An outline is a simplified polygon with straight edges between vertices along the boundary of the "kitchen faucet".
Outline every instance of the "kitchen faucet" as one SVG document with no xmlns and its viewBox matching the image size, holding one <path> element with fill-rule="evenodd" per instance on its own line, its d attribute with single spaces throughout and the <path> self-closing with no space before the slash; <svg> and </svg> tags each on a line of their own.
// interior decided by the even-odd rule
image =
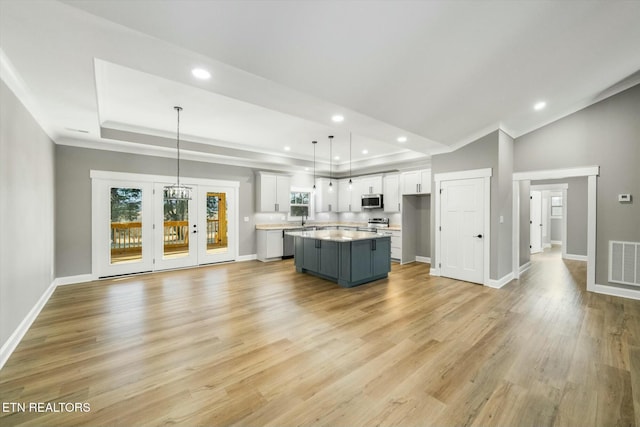
<svg viewBox="0 0 640 427">
<path fill-rule="evenodd" d="M 305 215 L 302 215 L 301 218 L 302 218 L 301 221 L 301 226 L 303 226 L 304 228 L 305 224 Z M 307 218 L 308 220 L 308 215 Z"/>
</svg>

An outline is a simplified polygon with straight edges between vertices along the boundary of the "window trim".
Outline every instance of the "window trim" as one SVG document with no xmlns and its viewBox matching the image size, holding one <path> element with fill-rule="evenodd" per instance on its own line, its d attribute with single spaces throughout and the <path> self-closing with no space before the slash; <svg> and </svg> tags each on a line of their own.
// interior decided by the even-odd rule
<svg viewBox="0 0 640 427">
<path fill-rule="evenodd" d="M 315 200 L 312 188 L 304 187 L 291 187 L 289 193 L 289 199 L 292 192 L 293 193 L 300 192 L 309 193 L 309 205 L 308 203 L 309 210 L 309 214 L 306 220 L 313 220 L 315 217 Z M 290 221 L 302 220 L 302 216 L 291 216 L 291 208 L 288 209 L 287 215 L 287 219 Z M 293 205 L 296 206 L 305 206 L 303 205 Z"/>
</svg>

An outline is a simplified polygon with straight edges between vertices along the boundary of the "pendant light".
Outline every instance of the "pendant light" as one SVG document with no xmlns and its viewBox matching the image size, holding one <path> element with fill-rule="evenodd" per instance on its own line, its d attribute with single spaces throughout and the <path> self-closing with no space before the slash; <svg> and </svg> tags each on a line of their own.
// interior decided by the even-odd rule
<svg viewBox="0 0 640 427">
<path fill-rule="evenodd" d="M 192 188 L 180 184 L 180 111 L 182 111 L 182 107 L 178 106 L 173 106 L 177 113 L 177 177 L 175 185 L 164 187 L 164 198 L 168 200 L 192 200 Z"/>
<path fill-rule="evenodd" d="M 349 176 L 350 178 L 348 183 L 348 187 L 351 192 L 353 184 L 352 181 L 352 134 L 350 131 L 350 137 L 349 156 Z"/>
<path fill-rule="evenodd" d="M 315 193 L 316 187 L 316 147 L 317 141 L 312 141 L 313 147 L 313 190 Z"/>
<path fill-rule="evenodd" d="M 330 175 L 329 180 L 330 178 L 329 186 L 329 190 L 330 192 L 333 191 L 332 176 L 332 162 L 333 158 L 332 153 L 332 141 L 334 136 L 328 136 L 330 144 Z"/>
</svg>

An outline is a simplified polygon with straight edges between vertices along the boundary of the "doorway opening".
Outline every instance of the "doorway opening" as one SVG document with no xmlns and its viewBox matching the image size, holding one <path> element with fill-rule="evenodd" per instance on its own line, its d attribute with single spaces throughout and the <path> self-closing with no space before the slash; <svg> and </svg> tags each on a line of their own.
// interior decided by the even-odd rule
<svg viewBox="0 0 640 427">
<path fill-rule="evenodd" d="M 513 223 L 513 276 L 517 279 L 523 271 L 530 266 L 525 253 L 528 255 L 530 248 L 525 249 L 526 240 L 522 238 L 523 218 L 526 214 L 527 224 L 530 218 L 526 213 L 529 200 L 529 183 L 536 185 L 542 185 L 557 184 L 579 178 L 586 184 L 583 209 L 585 226 L 581 227 L 582 231 L 575 234 L 577 236 L 582 236 L 582 241 L 578 238 L 571 239 L 571 232 L 565 231 L 562 243 L 562 249 L 563 259 L 587 261 L 587 291 L 596 291 L 595 278 L 596 214 L 597 178 L 599 171 L 599 166 L 541 171 L 519 172 L 513 174 L 513 214 L 515 219 Z M 567 230 L 566 223 L 568 215 L 566 206 L 571 200 L 565 191 L 563 202 L 563 220 L 565 224 L 564 228 Z M 581 252 L 576 249 L 577 253 L 572 253 L 573 247 L 583 248 Z M 572 199 L 576 198 L 572 192 Z M 557 180 L 551 182 L 546 180 Z"/>
</svg>

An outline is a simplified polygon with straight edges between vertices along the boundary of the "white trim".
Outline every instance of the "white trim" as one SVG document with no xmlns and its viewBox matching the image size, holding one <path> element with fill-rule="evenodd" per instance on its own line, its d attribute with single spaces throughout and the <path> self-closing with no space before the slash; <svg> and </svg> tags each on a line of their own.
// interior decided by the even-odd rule
<svg viewBox="0 0 640 427">
<path fill-rule="evenodd" d="M 492 288 L 499 289 L 514 280 L 514 276 L 513 272 L 511 272 L 506 275 L 500 279 L 496 280 L 490 279 L 484 286 L 490 287 Z"/>
<path fill-rule="evenodd" d="M 596 293 L 614 296 L 632 299 L 640 300 L 640 290 L 630 289 L 615 286 L 611 286 L 596 284 L 594 284 L 592 288 L 588 290 Z"/>
<path fill-rule="evenodd" d="M 516 172 L 513 173 L 513 181 L 528 180 L 559 179 L 574 177 L 593 176 L 599 175 L 599 166 L 586 166 L 588 167 L 569 168 L 565 169 L 543 170 L 538 171 Z"/>
<path fill-rule="evenodd" d="M 513 181 L 512 186 L 512 204 L 513 208 L 512 221 L 512 262 L 514 279 L 518 279 L 523 270 L 518 268 L 520 260 L 519 236 L 518 235 L 519 231 L 520 211 L 520 206 L 519 181 Z"/>
<path fill-rule="evenodd" d="M 522 274 L 531 268 L 532 265 L 530 261 L 524 264 L 519 267 L 519 274 Z"/>
<path fill-rule="evenodd" d="M 257 254 L 249 254 L 251 255 L 246 255 L 236 256 L 236 262 L 244 262 L 248 261 L 257 260 Z"/>
<path fill-rule="evenodd" d="M 416 262 L 423 263 L 431 263 L 431 259 L 430 257 L 416 256 L 415 259 Z"/>
<path fill-rule="evenodd" d="M 563 256 L 563 259 L 588 262 L 588 256 L 584 255 L 568 254 L 567 254 Z"/>
<path fill-rule="evenodd" d="M 36 303 L 21 322 L 0 349 L 0 369 L 1 369 L 14 351 L 25 335 L 55 290 L 56 288 L 56 281 L 54 280 L 45 291 Z"/>
<path fill-rule="evenodd" d="M 466 179 L 483 178 L 492 177 L 492 168 L 484 168 L 482 169 L 468 170 L 462 171 L 442 173 L 434 174 L 434 182 Z"/>
<path fill-rule="evenodd" d="M 566 183 L 562 183 L 558 184 L 536 185 L 531 185 L 530 188 L 531 191 L 559 191 L 564 189 L 568 189 L 568 184 Z"/>
<path fill-rule="evenodd" d="M 491 173 L 491 169 L 488 169 L 489 175 L 484 175 L 484 234 L 485 238 L 483 239 L 484 243 L 484 275 L 483 284 L 486 284 L 490 282 L 490 265 L 491 253 L 490 249 L 491 237 L 491 180 L 490 181 Z"/>
<path fill-rule="evenodd" d="M 81 275 L 61 277 L 55 279 L 56 286 L 62 286 L 74 284 L 83 283 L 89 282 L 93 280 L 93 274 L 83 274 Z"/>
<path fill-rule="evenodd" d="M 522 180 L 555 179 L 561 179 L 571 177 L 588 176 L 588 195 L 587 254 L 586 258 L 587 264 L 587 291 L 596 292 L 600 292 L 596 286 L 595 281 L 596 232 L 597 175 L 599 174 L 599 166 L 590 166 L 578 168 L 522 172 L 514 173 L 513 178 L 514 182 Z M 519 221 L 519 212 L 517 217 L 514 216 L 514 253 L 519 251 L 520 232 Z M 563 230 L 566 234 L 566 222 L 567 190 L 563 189 L 563 196 L 564 200 L 563 207 L 565 210 L 563 213 Z M 514 185 L 514 198 L 520 198 L 519 185 Z M 570 259 L 566 254 L 566 244 L 562 245 L 563 253 L 563 258 Z M 519 273 L 515 262 L 514 267 L 514 277 L 517 277 Z M 563 234 L 562 239 L 566 243 L 566 235 Z"/>
<path fill-rule="evenodd" d="M 441 225 L 441 216 L 440 212 L 441 206 L 441 185 L 442 181 L 458 180 L 463 179 L 483 179 L 484 183 L 484 228 L 483 235 L 485 236 L 484 240 L 483 257 L 484 261 L 483 272 L 483 284 L 489 283 L 490 277 L 490 266 L 491 254 L 490 250 L 491 230 L 491 220 L 490 216 L 491 210 L 491 184 L 492 168 L 484 168 L 472 170 L 453 172 L 434 174 L 435 190 L 431 193 L 435 195 L 435 230 L 439 230 Z M 436 237 L 435 241 L 436 245 L 435 252 L 436 262 L 439 258 L 438 257 L 441 252 L 441 233 L 436 231 Z M 431 275 L 435 275 L 432 271 Z"/>
<path fill-rule="evenodd" d="M 543 243 L 543 246 L 542 244 L 543 249 L 551 248 L 552 244 L 550 242 L 548 243 Z"/>
<path fill-rule="evenodd" d="M 569 194 L 568 189 L 562 189 L 563 204 L 562 208 L 561 229 L 561 238 L 563 242 L 567 242 L 567 233 L 568 211 L 568 200 Z M 561 249 L 563 259 L 567 254 L 567 246 L 563 245 Z"/>
<path fill-rule="evenodd" d="M 436 268 L 432 267 L 430 270 L 430 275 L 433 276 L 440 276 L 440 272 L 438 268 Z"/>
<path fill-rule="evenodd" d="M 596 249 L 596 231 L 597 199 L 597 180 L 596 176 L 588 176 L 588 203 L 587 234 L 587 290 L 590 291 L 595 290 Z M 567 246 L 564 244 L 563 248 Z"/>
<path fill-rule="evenodd" d="M 562 241 L 560 240 L 552 240 L 550 241 L 551 245 L 562 245 Z"/>
<path fill-rule="evenodd" d="M 93 179 L 118 180 L 156 183 L 157 182 L 175 182 L 175 176 L 158 175 L 134 173 L 127 173 L 107 171 L 97 170 L 90 170 L 90 178 Z M 180 177 L 183 184 L 203 185 L 212 186 L 225 186 L 239 189 L 240 185 L 239 181 L 200 178 L 184 177 Z"/>
</svg>

